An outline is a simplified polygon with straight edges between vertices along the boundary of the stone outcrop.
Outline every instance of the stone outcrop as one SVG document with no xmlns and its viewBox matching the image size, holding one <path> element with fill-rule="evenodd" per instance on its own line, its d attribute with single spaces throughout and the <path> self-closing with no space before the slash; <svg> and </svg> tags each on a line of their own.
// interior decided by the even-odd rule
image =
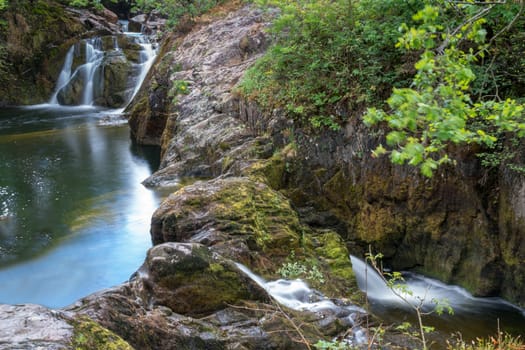
<svg viewBox="0 0 525 350">
<path fill-rule="evenodd" d="M 155 10 L 148 14 L 140 14 L 133 17 L 129 19 L 129 31 L 134 32 L 141 32 L 148 35 L 154 35 L 163 31 L 166 25 L 166 19 L 156 10 Z"/>
<path fill-rule="evenodd" d="M 138 95 L 135 103 L 129 108 L 129 120 L 134 138 L 140 143 L 161 145 L 163 151 L 162 172 L 147 182 L 153 187 L 175 181 L 178 176 L 214 176 L 220 174 L 227 157 L 232 151 L 241 152 L 238 148 L 243 145 L 250 136 L 249 129 L 235 117 L 235 109 L 233 88 L 245 71 L 260 56 L 267 46 L 268 42 L 264 29 L 268 21 L 267 14 L 256 8 L 246 7 L 229 15 L 225 18 L 193 31 L 182 38 L 172 38 L 165 43 L 159 55 L 159 62 L 153 69 L 148 84 Z"/>
<path fill-rule="evenodd" d="M 78 317 L 72 313 L 59 310 L 51 310 L 38 305 L 0 305 L 0 348 L 7 350 L 19 350 L 23 349 L 32 350 L 42 349 L 57 350 L 74 349 L 78 350 L 99 349 L 107 349 L 132 350 L 131 346 L 115 334 L 85 317 Z"/>
<path fill-rule="evenodd" d="M 266 185 L 246 178 L 229 177 L 222 179 L 200 182 L 185 187 L 168 197 L 154 214 L 152 220 L 151 233 L 154 244 L 166 242 L 191 242 L 205 245 L 221 255 L 250 267 L 254 272 L 269 278 L 278 278 L 277 270 L 285 263 L 291 254 L 299 261 L 317 261 L 318 266 L 330 284 L 317 286 L 326 294 L 333 297 L 344 295 L 355 287 L 355 283 L 350 263 L 348 258 L 349 254 L 338 235 L 328 230 L 316 231 L 300 223 L 298 215 L 284 196 Z"/>
<path fill-rule="evenodd" d="M 230 29 L 223 33 L 223 27 L 206 27 L 177 41 L 176 48 L 162 58 L 166 67 L 177 67 L 177 71 L 170 71 L 169 91 L 165 91 L 164 105 L 156 103 L 154 108 L 147 108 L 148 103 L 143 102 L 145 112 L 132 114 L 130 121 L 136 140 L 149 140 L 162 146 L 162 168 L 144 182 L 148 186 L 164 186 L 176 184 L 184 176 L 211 177 L 222 175 L 253 176 L 285 194 L 298 207 L 302 220 L 312 226 L 330 228 L 344 238 L 353 254 L 362 256 L 370 244 L 374 251 L 383 253 L 388 264 L 397 270 L 411 269 L 450 283 L 462 285 L 475 294 L 482 296 L 500 295 L 512 301 L 524 304 L 523 293 L 517 292 L 523 285 L 524 238 L 519 197 L 524 181 L 521 175 L 506 173 L 499 176 L 481 166 L 474 149 L 457 150 L 458 165 L 442 168 L 432 179 L 423 178 L 414 168 L 392 166 L 387 158 L 374 159 L 369 155 L 379 141 L 381 129 L 374 135 L 356 118 L 350 118 L 340 131 L 312 132 L 293 125 L 281 110 L 262 111 L 253 103 L 231 93 L 240 75 L 236 68 L 246 69 L 266 46 L 268 39 L 259 29 L 268 21 L 255 12 L 244 13 L 244 22 L 255 21 L 249 30 Z M 151 111 L 162 110 L 164 118 L 156 124 Z M 156 94 L 158 88 L 150 92 L 150 100 Z M 237 37 L 230 39 L 229 34 L 235 31 Z M 141 101 L 147 101 L 145 90 Z M 188 93 L 179 89 L 186 86 Z M 220 25 L 229 25 L 225 19 Z M 154 129 L 151 137 L 145 136 Z"/>
<path fill-rule="evenodd" d="M 165 243 L 154 247 L 150 249 L 144 265 L 137 273 L 139 288 L 144 294 L 144 299 L 150 304 L 168 306 L 173 312 L 190 316 L 205 316 L 223 308 L 228 304 L 233 304 L 240 300 L 269 301 L 268 297 L 265 292 L 248 277 L 242 274 L 233 263 L 210 251 L 206 246 L 194 243 Z"/>
</svg>

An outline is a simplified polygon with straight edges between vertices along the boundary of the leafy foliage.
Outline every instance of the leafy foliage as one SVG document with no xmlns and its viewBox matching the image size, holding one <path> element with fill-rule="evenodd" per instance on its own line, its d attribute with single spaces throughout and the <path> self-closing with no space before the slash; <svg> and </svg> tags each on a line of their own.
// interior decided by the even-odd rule
<svg viewBox="0 0 525 350">
<path fill-rule="evenodd" d="M 506 333 L 498 332 L 497 336 L 492 336 L 486 339 L 478 338 L 474 341 L 470 342 L 467 342 L 462 339 L 460 335 L 456 339 L 451 341 L 447 341 L 448 344 L 447 349 L 450 350 L 501 350 L 505 349 L 512 350 L 525 350 L 525 343 L 521 337 L 519 336 L 516 337 Z"/>
<path fill-rule="evenodd" d="M 223 2 L 223 0 L 137 0 L 133 2 L 133 10 L 148 13 L 155 10 L 168 17 L 168 25 L 173 27 L 177 25 L 182 21 L 186 19 L 192 20 L 201 14 L 209 10 L 213 7 Z"/>
<path fill-rule="evenodd" d="M 292 279 L 303 278 L 311 282 L 318 284 L 323 284 L 325 281 L 324 277 L 322 273 L 319 269 L 315 262 L 309 261 L 298 261 L 295 256 L 295 254 L 292 250 L 292 252 L 288 258 L 288 261 L 284 263 L 277 272 L 284 278 L 288 279 Z"/>
<path fill-rule="evenodd" d="M 431 177 L 438 166 L 451 161 L 447 149 L 450 144 L 467 144 L 472 143 L 492 147 L 498 139 L 497 135 L 502 132 L 513 131 L 520 137 L 525 136 L 524 106 L 510 98 L 503 101 L 490 100 L 474 102 L 470 94 L 471 84 L 476 77 L 470 66 L 484 55 L 485 30 L 481 27 L 485 20 L 480 19 L 452 34 L 444 34 L 440 37 L 437 33 L 444 29 L 437 21 L 441 9 L 428 5 L 414 16 L 414 20 L 421 23 L 418 27 L 401 26 L 404 33 L 396 46 L 409 50 L 423 50 L 419 60 L 415 65 L 417 71 L 411 88 L 394 89 L 393 93 L 387 101 L 390 112 L 374 108 L 369 108 L 363 119 L 368 126 L 384 122 L 389 131 L 385 138 L 390 150 L 381 145 L 372 152 L 376 157 L 389 152 L 391 161 L 396 164 L 408 164 L 418 167 L 424 176 Z M 472 47 L 466 52 L 459 48 L 460 42 L 465 38 L 476 44 L 476 52 Z M 438 47 L 440 40 L 448 44 L 441 53 Z"/>
<path fill-rule="evenodd" d="M 101 0 L 69 0 L 69 5 L 76 7 L 79 7 L 83 8 L 88 7 L 93 7 L 99 9 L 103 8 L 103 6 L 101 2 Z M 116 2 L 116 0 L 111 0 L 112 2 Z"/>
<path fill-rule="evenodd" d="M 280 7 L 281 15 L 274 21 L 271 31 L 275 43 L 268 52 L 245 76 L 239 88 L 242 94 L 257 101 L 264 109 L 282 108 L 301 125 L 322 128 L 338 129 L 352 111 L 362 110 L 366 104 L 380 104 L 391 91 L 391 86 L 396 82 L 401 83 L 410 76 L 401 66 L 403 53 L 393 48 L 398 36 L 397 29 L 402 22 L 410 22 L 411 7 L 419 1 L 385 0 L 320 0 L 316 1 L 304 0 L 258 0 L 259 5 Z"/>
</svg>

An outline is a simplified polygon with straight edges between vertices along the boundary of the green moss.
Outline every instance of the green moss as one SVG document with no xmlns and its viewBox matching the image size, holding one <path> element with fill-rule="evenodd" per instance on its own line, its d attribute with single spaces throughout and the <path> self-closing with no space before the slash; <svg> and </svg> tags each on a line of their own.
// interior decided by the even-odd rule
<svg viewBox="0 0 525 350">
<path fill-rule="evenodd" d="M 267 184 L 272 188 L 277 190 L 283 187 L 283 180 L 286 169 L 286 162 L 281 152 L 276 152 L 271 158 L 263 160 L 258 161 L 251 165 L 249 169 L 246 171 L 248 176 L 253 179 L 263 182 Z"/>
<path fill-rule="evenodd" d="M 73 349 L 78 350 L 133 350 L 133 347 L 120 337 L 119 336 L 90 319 L 86 317 L 76 319 L 72 322 L 74 327 L 74 332 L 71 345 Z"/>
<path fill-rule="evenodd" d="M 335 231 L 326 231 L 316 237 L 321 245 L 313 250 L 319 255 L 324 258 L 334 276 L 344 279 L 351 279 L 355 278 L 349 258 L 349 253 L 341 237 Z"/>
</svg>

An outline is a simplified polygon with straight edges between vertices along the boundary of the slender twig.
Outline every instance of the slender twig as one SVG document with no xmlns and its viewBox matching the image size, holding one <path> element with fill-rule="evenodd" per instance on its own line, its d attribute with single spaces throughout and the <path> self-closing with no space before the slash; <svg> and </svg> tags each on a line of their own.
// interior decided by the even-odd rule
<svg viewBox="0 0 525 350">
<path fill-rule="evenodd" d="M 468 25 L 469 27 L 476 21 L 481 18 L 492 9 L 495 5 L 493 4 L 481 10 L 473 16 L 469 18 L 453 30 L 452 33 L 449 33 L 446 38 L 443 42 L 435 51 L 439 54 L 443 54 L 445 49 L 449 45 L 450 41 L 450 38 L 454 37 L 461 29 L 462 31 L 464 27 Z"/>
<path fill-rule="evenodd" d="M 296 331 L 299 335 L 303 343 L 304 343 L 308 350 L 312 350 L 309 342 L 305 337 L 302 331 L 288 314 L 282 310 L 281 306 L 275 301 L 274 300 L 275 305 L 286 319 L 290 322 L 292 326 Z"/>
<path fill-rule="evenodd" d="M 227 304 L 229 307 L 253 311 L 265 312 L 275 311 L 273 312 L 278 312 L 286 318 L 299 336 L 302 340 L 291 339 L 299 343 L 303 343 L 308 350 L 312 350 L 310 343 L 306 338 L 300 328 L 288 314 L 284 311 L 280 305 L 274 298 L 270 296 L 271 302 L 272 300 L 272 305 L 274 309 L 269 308 L 267 309 L 263 309 L 244 306 L 239 306 L 235 305 Z M 288 332 L 283 330 L 273 330 L 266 333 L 275 332 Z M 271 305 L 266 305 L 269 306 Z"/>
<path fill-rule="evenodd" d="M 524 0 L 519 0 L 520 6 L 520 8 L 518 12 L 508 24 L 501 30 L 497 33 L 490 39 L 489 44 L 491 43 L 499 36 L 503 33 L 511 28 L 517 20 L 522 14 L 525 8 L 525 4 Z"/>
</svg>

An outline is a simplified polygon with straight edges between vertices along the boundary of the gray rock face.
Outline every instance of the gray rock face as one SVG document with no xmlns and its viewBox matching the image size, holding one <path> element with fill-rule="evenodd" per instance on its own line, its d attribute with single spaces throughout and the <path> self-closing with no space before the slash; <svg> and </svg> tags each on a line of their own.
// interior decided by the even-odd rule
<svg viewBox="0 0 525 350">
<path fill-rule="evenodd" d="M 163 50 L 169 53 L 160 59 L 152 78 L 149 91 L 143 91 L 130 113 L 130 125 L 134 136 L 138 142 L 151 143 L 152 139 L 162 146 L 163 155 L 161 172 L 146 181 L 147 185 L 156 186 L 170 183 L 180 175 L 205 176 L 219 175 L 223 170 L 223 164 L 226 158 L 236 157 L 240 147 L 253 135 L 238 118 L 238 107 L 233 88 L 243 74 L 265 50 L 268 44 L 268 40 L 264 32 L 268 19 L 263 12 L 247 5 L 223 19 L 214 22 L 190 33 L 179 43 Z M 167 86 L 170 98 L 163 98 L 159 103 L 166 107 L 162 112 L 154 113 L 157 104 L 155 100 L 161 86 Z M 171 66 L 171 70 L 162 70 Z"/>
<path fill-rule="evenodd" d="M 73 327 L 66 320 L 63 312 L 51 310 L 41 306 L 35 305 L 0 305 L 0 349 L 15 349 L 19 350 L 26 349 L 30 350 L 43 349 L 59 350 L 60 349 L 68 349 L 73 335 Z"/>
<path fill-rule="evenodd" d="M 130 19 L 128 29 L 132 32 L 141 32 L 146 34 L 151 35 L 163 30 L 166 24 L 166 19 L 161 17 L 157 11 L 152 11 L 149 15 L 143 14 L 138 15 Z"/>
</svg>

